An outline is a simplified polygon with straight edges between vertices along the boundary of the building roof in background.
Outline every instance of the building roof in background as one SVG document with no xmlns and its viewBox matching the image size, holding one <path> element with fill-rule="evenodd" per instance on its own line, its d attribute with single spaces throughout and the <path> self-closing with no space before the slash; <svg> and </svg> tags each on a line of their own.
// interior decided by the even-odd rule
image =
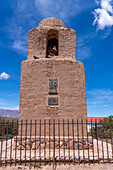
<svg viewBox="0 0 113 170">
<path fill-rule="evenodd" d="M 90 122 L 91 122 L 91 119 L 93 123 L 96 119 L 97 122 L 106 118 L 109 118 L 107 117 L 87 117 L 87 121 Z"/>
</svg>

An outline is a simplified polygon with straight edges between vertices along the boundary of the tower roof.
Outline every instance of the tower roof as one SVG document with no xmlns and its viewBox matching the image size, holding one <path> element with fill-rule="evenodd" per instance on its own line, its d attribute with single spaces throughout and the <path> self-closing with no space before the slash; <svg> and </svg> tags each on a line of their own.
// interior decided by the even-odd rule
<svg viewBox="0 0 113 170">
<path fill-rule="evenodd" d="M 60 20 L 54 17 L 48 17 L 50 18 L 46 18 L 41 21 L 38 26 L 39 27 L 54 27 L 52 28 L 57 27 L 62 27 L 66 28 L 65 24 Z"/>
</svg>

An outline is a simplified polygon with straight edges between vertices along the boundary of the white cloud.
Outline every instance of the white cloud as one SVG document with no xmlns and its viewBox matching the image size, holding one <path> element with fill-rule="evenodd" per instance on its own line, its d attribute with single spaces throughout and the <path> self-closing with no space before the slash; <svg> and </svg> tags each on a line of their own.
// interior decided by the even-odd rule
<svg viewBox="0 0 113 170">
<path fill-rule="evenodd" d="M 26 42 L 19 40 L 15 40 L 12 46 L 13 50 L 14 49 L 20 50 L 26 52 L 27 51 Z"/>
<path fill-rule="evenodd" d="M 13 48 L 13 50 L 24 53 L 26 56 L 27 54 L 25 51 L 25 44 L 27 50 L 28 35 L 28 31 L 38 25 L 40 21 L 46 17 L 56 17 L 62 20 L 66 24 L 70 22 L 71 20 L 72 19 L 76 17 L 76 16 L 84 11 L 93 9 L 95 6 L 95 2 L 89 1 L 84 2 L 84 0 L 58 0 L 57 1 L 53 0 L 20 0 L 16 1 L 12 2 L 14 3 L 9 2 L 5 2 L 9 9 L 11 8 L 11 10 L 13 13 L 14 14 L 10 16 L 3 22 L 7 24 L 5 24 L 1 27 L 4 32 L 6 32 L 7 36 L 6 36 L 9 41 L 14 43 L 13 44 L 8 42 L 8 44 L 5 43 L 5 46 L 9 48 Z M 23 42 L 24 41 L 25 43 L 23 48 L 23 45 L 19 41 Z"/>
<path fill-rule="evenodd" d="M 5 44 L 6 47 L 11 48 L 16 51 L 24 53 L 26 56 L 27 54 L 27 52 L 25 51 L 25 47 L 27 51 L 28 33 L 28 31 L 38 25 L 40 21 L 46 17 L 56 17 L 62 20 L 63 20 L 64 23 L 67 24 L 74 18 L 75 19 L 77 15 L 78 14 L 82 13 L 84 11 L 93 9 L 95 6 L 95 2 L 89 1 L 84 2 L 84 0 L 58 0 L 57 1 L 53 0 L 23 0 L 19 0 L 16 2 L 15 0 L 14 3 L 8 2 L 9 8 L 13 11 L 13 15 L 9 16 L 9 17 L 6 21 L 5 20 L 6 24 L 2 26 L 3 31 L 5 31 L 7 35 L 7 40 L 8 38 L 10 42 L 7 43 L 9 44 Z M 24 41 L 25 43 L 25 44 L 23 43 Z M 12 44 L 13 42 L 13 46 Z"/>
<path fill-rule="evenodd" d="M 104 29 L 105 27 L 109 27 L 113 26 L 113 5 L 112 0 L 101 0 L 100 4 L 100 8 L 95 9 L 93 12 L 95 20 L 94 20 L 93 24 L 94 26 L 97 22 L 98 28 L 99 29 Z M 100 3 L 97 1 L 95 1 L 99 3 L 96 4 L 98 4 Z"/>
<path fill-rule="evenodd" d="M 101 3 L 101 7 L 107 11 L 113 13 L 113 11 L 111 3 L 113 1 L 109 0 L 102 0 Z"/>
<path fill-rule="evenodd" d="M 91 55 L 91 51 L 89 45 L 90 42 L 95 36 L 94 32 L 93 34 L 88 34 L 82 35 L 78 37 L 77 38 L 77 60 L 83 60 L 90 57 Z"/>
<path fill-rule="evenodd" d="M 90 57 L 91 53 L 90 48 L 86 46 L 84 45 L 86 44 L 78 43 L 77 57 L 77 60 L 83 60 Z"/>
<path fill-rule="evenodd" d="M 48 0 L 36 0 L 35 3 L 37 8 L 41 15 L 46 16 L 52 16 L 50 15 L 54 16 L 55 15 L 60 17 L 61 18 L 65 18 L 67 16 L 67 12 L 68 8 L 66 10 L 66 3 L 63 3 L 63 1 L 59 1 L 59 0 L 58 1 Z"/>
<path fill-rule="evenodd" d="M 5 80 L 10 78 L 9 74 L 8 74 L 4 72 L 0 74 L 0 78 L 1 80 L 4 79 Z"/>
<path fill-rule="evenodd" d="M 1 107 L 1 106 L 5 106 L 6 100 L 4 98 L 0 98 L 0 109 Z"/>
<path fill-rule="evenodd" d="M 88 105 L 91 106 L 101 106 L 99 107 L 103 106 L 106 107 L 110 105 L 112 105 L 113 97 L 113 91 L 112 91 L 109 89 L 97 89 L 89 91 L 87 93 L 88 100 L 86 101 L 88 101 Z"/>
<path fill-rule="evenodd" d="M 19 110 L 19 106 L 16 106 L 12 107 L 8 107 L 8 109 L 13 110 Z"/>
<path fill-rule="evenodd" d="M 104 107 L 107 107 L 109 105 L 104 105 Z"/>
<path fill-rule="evenodd" d="M 74 17 L 78 14 L 88 9 L 93 8 L 91 7 L 95 5 L 93 2 L 87 2 L 89 3 L 85 2 L 84 4 L 84 0 L 78 1 L 80 0 L 56 0 L 58 1 L 52 0 L 35 0 L 35 4 L 41 16 L 45 17 L 52 16 L 57 17 L 66 21 L 70 17 L 74 16 Z"/>
</svg>

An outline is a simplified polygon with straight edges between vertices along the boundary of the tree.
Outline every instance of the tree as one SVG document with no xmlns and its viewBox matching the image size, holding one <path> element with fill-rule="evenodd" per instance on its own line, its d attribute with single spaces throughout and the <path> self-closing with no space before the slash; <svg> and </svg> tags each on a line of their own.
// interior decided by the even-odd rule
<svg viewBox="0 0 113 170">
<path fill-rule="evenodd" d="M 111 115 L 112 116 L 108 116 L 108 118 L 106 118 L 102 120 L 101 120 L 98 122 L 95 121 L 95 123 L 93 123 L 93 126 L 90 132 L 90 135 L 94 137 L 93 138 L 108 139 L 112 139 L 113 137 L 113 116 Z"/>
<path fill-rule="evenodd" d="M 8 138 L 7 139 L 14 137 L 13 136 L 19 135 L 18 134 L 18 129 L 17 120 L 9 120 L 11 121 L 7 120 L 6 120 L 2 118 L 0 118 L 0 139 Z"/>
</svg>

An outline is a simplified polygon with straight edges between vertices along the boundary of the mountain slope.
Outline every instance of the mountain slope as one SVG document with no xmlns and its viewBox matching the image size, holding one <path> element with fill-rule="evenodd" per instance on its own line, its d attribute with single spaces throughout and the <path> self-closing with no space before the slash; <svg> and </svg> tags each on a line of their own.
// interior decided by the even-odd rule
<svg viewBox="0 0 113 170">
<path fill-rule="evenodd" d="M 18 118 L 19 116 L 19 111 L 17 110 L 12 110 L 0 109 L 0 117 L 4 117 L 13 118 Z"/>
</svg>

